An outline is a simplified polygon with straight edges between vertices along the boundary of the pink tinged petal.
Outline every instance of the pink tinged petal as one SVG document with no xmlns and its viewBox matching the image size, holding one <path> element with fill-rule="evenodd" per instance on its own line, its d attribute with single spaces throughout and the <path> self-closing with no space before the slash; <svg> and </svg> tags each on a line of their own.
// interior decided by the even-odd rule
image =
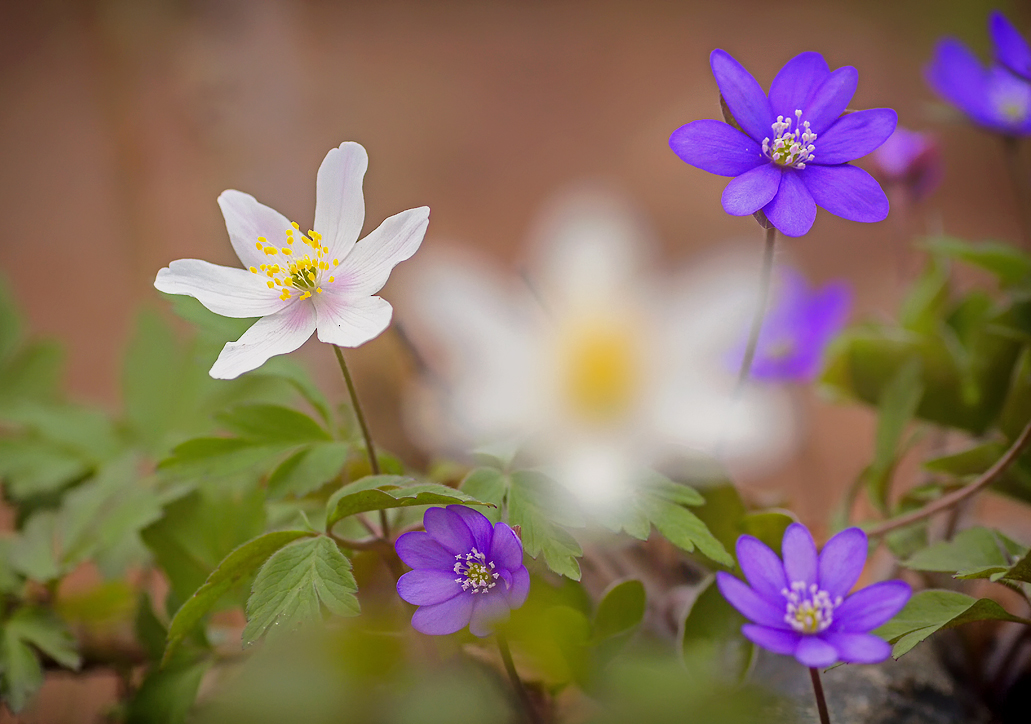
<svg viewBox="0 0 1031 724">
<path fill-rule="evenodd" d="M 281 247 L 286 244 L 286 230 L 292 228 L 289 220 L 277 211 L 259 202 L 249 194 L 234 190 L 225 190 L 218 198 L 218 203 L 222 211 L 231 243 L 238 257 L 245 267 L 258 267 L 267 262 L 269 257 L 256 247 L 259 237 L 265 238 L 268 242 L 277 247 Z"/>
<path fill-rule="evenodd" d="M 522 567 L 523 553 L 521 542 L 512 529 L 505 523 L 499 522 L 494 528 L 490 551 L 490 557 L 498 567 L 511 570 Z"/>
<path fill-rule="evenodd" d="M 267 278 L 242 269 L 222 266 L 195 259 L 183 259 L 171 262 L 168 267 L 159 270 L 155 280 L 155 286 L 159 291 L 170 294 L 181 294 L 194 297 L 210 311 L 223 316 L 237 318 L 259 317 L 275 313 L 287 307 L 291 301 L 279 299 L 279 291 L 267 287 Z"/>
<path fill-rule="evenodd" d="M 716 573 L 717 585 L 721 593 L 728 602 L 743 615 L 750 620 L 761 625 L 781 629 L 788 629 L 789 625 L 784 620 L 786 606 L 775 605 L 748 587 L 745 583 L 725 572 Z M 786 600 L 778 593 L 777 599 Z"/>
<path fill-rule="evenodd" d="M 805 108 L 808 100 L 815 89 L 830 73 L 829 67 L 821 54 L 814 52 L 804 52 L 791 59 L 780 71 L 772 82 L 769 97 L 770 105 L 776 115 L 792 116 L 795 110 L 801 110 Z"/>
<path fill-rule="evenodd" d="M 889 213 L 889 202 L 878 182 L 867 172 L 855 166 L 844 164 L 839 166 L 827 166 L 811 165 L 799 173 L 803 184 L 817 205 L 835 215 L 853 221 L 872 223 L 883 220 Z"/>
<path fill-rule="evenodd" d="M 516 609 L 522 606 L 525 602 L 529 591 L 530 583 L 530 577 L 528 571 L 525 567 L 521 566 L 511 573 L 511 581 L 507 590 L 507 594 L 508 604 L 511 609 Z"/>
<path fill-rule="evenodd" d="M 462 586 L 455 579 L 461 577 L 452 571 L 445 571 L 437 569 L 418 569 L 406 573 L 399 578 L 396 586 L 398 594 L 403 600 L 415 605 L 430 605 L 443 602 L 463 592 Z"/>
<path fill-rule="evenodd" d="M 438 507 L 432 507 L 427 509 L 424 515 L 424 526 L 429 535 L 453 555 L 467 555 L 474 546 L 475 542 L 472 534 L 468 527 L 458 515 L 444 508 Z"/>
<path fill-rule="evenodd" d="M 880 147 L 893 133 L 897 125 L 897 115 L 895 110 L 885 108 L 858 111 L 841 117 L 817 138 L 814 159 L 807 164 L 832 165 L 844 163 L 862 157 Z"/>
<path fill-rule="evenodd" d="M 314 298 L 318 321 L 318 337 L 320 341 L 345 347 L 357 347 L 376 337 L 389 326 L 392 315 L 392 306 L 385 300 L 377 296 L 352 297 L 342 294 L 336 294 L 331 288 Z"/>
<path fill-rule="evenodd" d="M 469 624 L 477 596 L 469 594 L 456 596 L 444 602 L 420 607 L 413 615 L 411 623 L 416 630 L 422 633 L 430 635 L 445 635 L 457 632 Z"/>
<path fill-rule="evenodd" d="M 489 593 L 472 596 L 474 604 L 470 622 L 470 632 L 476 636 L 483 637 L 492 633 L 496 624 L 509 619 L 510 611 L 506 597 L 495 590 Z"/>
<path fill-rule="evenodd" d="M 731 215 L 740 216 L 750 215 L 767 205 L 777 194 L 783 174 L 782 169 L 775 164 L 768 162 L 741 175 L 730 181 L 723 193 L 721 201 L 725 211 Z"/>
<path fill-rule="evenodd" d="M 800 173 L 804 173 L 808 168 L 804 172 L 792 171 L 783 171 L 780 187 L 774 199 L 762 209 L 769 221 L 785 236 L 796 237 L 804 235 L 811 229 L 816 217 L 816 203 L 804 184 L 799 178 Z"/>
<path fill-rule="evenodd" d="M 786 529 L 782 543 L 782 551 L 785 571 L 789 584 L 801 581 L 808 586 L 818 582 L 818 560 L 816 546 L 811 534 L 805 526 L 799 523 L 793 523 Z"/>
<path fill-rule="evenodd" d="M 758 143 L 731 125 L 718 120 L 698 120 L 687 124 L 675 130 L 668 141 L 671 148 L 684 162 L 713 174 L 724 176 L 738 176 L 758 166 L 769 163 Z"/>
<path fill-rule="evenodd" d="M 227 343 L 209 372 L 210 376 L 217 379 L 233 379 L 245 372 L 258 368 L 272 356 L 289 353 L 300 347 L 311 335 L 315 328 L 315 315 L 312 306 L 298 301 L 280 312 L 261 318 L 236 341 Z"/>
<path fill-rule="evenodd" d="M 314 224 L 314 230 L 322 235 L 322 244 L 330 249 L 326 254 L 330 259 L 346 257 L 359 237 L 364 221 L 365 210 L 362 185 L 368 165 L 367 153 L 359 143 L 345 142 L 340 147 L 330 150 L 320 166 L 317 176 L 317 193 Z"/>
<path fill-rule="evenodd" d="M 723 50 L 717 49 L 710 54 L 710 65 L 720 91 L 735 120 L 742 129 L 757 142 L 761 142 L 763 138 L 771 136 L 771 126 L 775 117 L 771 110 L 767 96 L 753 76 L 737 61 Z"/>
<path fill-rule="evenodd" d="M 789 586 L 781 560 L 774 551 L 756 538 L 744 534 L 737 541 L 736 550 L 738 562 L 750 585 L 759 595 L 768 600 L 775 600 L 782 595 L 781 591 Z"/>
<path fill-rule="evenodd" d="M 912 590 L 908 584 L 898 579 L 874 584 L 851 595 L 833 612 L 833 621 L 829 630 L 851 633 L 865 633 L 878 627 L 887 622 L 903 608 L 911 596 Z"/>
<path fill-rule="evenodd" d="M 428 533 L 421 531 L 413 531 L 400 536 L 395 543 L 395 550 L 402 561 L 407 565 L 416 569 L 430 568 L 451 571 L 456 561 L 453 555 L 431 537 Z"/>
<path fill-rule="evenodd" d="M 752 624 L 747 624 L 742 627 L 742 634 L 753 643 L 774 653 L 785 655 L 793 655 L 803 635 L 795 631 L 778 629 Z"/>
<path fill-rule="evenodd" d="M 887 659 L 891 653 L 891 646 L 883 640 L 872 634 L 824 632 L 820 637 L 837 650 L 839 659 L 847 663 L 866 664 L 872 664 L 881 662 Z"/>
<path fill-rule="evenodd" d="M 401 212 L 384 220 L 380 226 L 355 245 L 336 269 L 328 273 L 337 277 L 332 286 L 350 296 L 375 294 L 385 285 L 392 269 L 399 263 L 408 259 L 418 250 L 427 229 L 430 209 L 425 206 Z"/>
<path fill-rule="evenodd" d="M 474 544 L 478 551 L 488 555 L 490 550 L 492 534 L 492 525 L 486 517 L 474 509 L 460 505 L 448 505 L 446 509 L 460 517 L 469 529 L 473 536 Z"/>
<path fill-rule="evenodd" d="M 830 666 L 838 662 L 838 652 L 834 647 L 817 636 L 810 635 L 801 637 L 794 651 L 795 658 L 805 666 L 812 668 L 820 668 Z"/>
<path fill-rule="evenodd" d="M 847 595 L 858 579 L 863 569 L 867 556 L 868 549 L 867 536 L 861 529 L 853 527 L 839 532 L 828 541 L 820 552 L 818 565 L 819 575 L 818 586 L 829 594 L 832 600 Z"/>
<path fill-rule="evenodd" d="M 856 90 L 858 82 L 858 72 L 854 67 L 846 66 L 831 72 L 811 94 L 808 105 L 803 111 L 802 120 L 810 122 L 811 130 L 819 135 L 816 144 L 818 150 L 821 134 L 844 113 Z"/>
</svg>

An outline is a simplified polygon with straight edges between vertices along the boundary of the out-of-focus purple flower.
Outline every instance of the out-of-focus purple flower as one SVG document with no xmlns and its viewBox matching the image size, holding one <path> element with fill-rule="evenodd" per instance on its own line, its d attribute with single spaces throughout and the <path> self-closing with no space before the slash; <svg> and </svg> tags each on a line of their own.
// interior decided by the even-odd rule
<svg viewBox="0 0 1031 724">
<path fill-rule="evenodd" d="M 1001 12 L 993 11 L 989 18 L 989 31 L 995 47 L 995 57 L 998 62 L 1014 73 L 1026 79 L 1031 81 L 1031 47 L 1027 41 Z"/>
<path fill-rule="evenodd" d="M 945 38 L 939 41 L 932 60 L 925 73 L 929 83 L 937 93 L 963 111 L 974 122 L 988 129 L 1011 136 L 1031 134 L 1031 74 L 1028 69 L 1031 61 L 1031 49 L 1015 29 L 1001 14 L 996 12 L 991 17 L 989 24 L 991 34 L 995 43 L 997 63 L 986 69 L 969 48 L 954 38 Z"/>
<path fill-rule="evenodd" d="M 528 572 L 523 563 L 523 551 L 520 539 L 508 525 L 502 522 L 492 525 L 484 515 L 466 506 L 450 505 L 445 508 L 437 507 L 429 508 L 424 515 L 425 532 L 410 532 L 398 537 L 395 547 L 401 560 L 414 569 L 399 578 L 396 589 L 402 599 L 419 607 L 413 615 L 412 626 L 423 634 L 444 635 L 456 632 L 468 625 L 472 634 L 483 637 L 491 633 L 495 624 L 508 618 L 510 609 L 520 608 L 527 596 L 530 582 Z"/>
<path fill-rule="evenodd" d="M 748 584 L 724 572 L 717 573 L 717 586 L 729 603 L 752 622 L 743 626 L 742 633 L 752 642 L 775 653 L 793 656 L 806 667 L 824 667 L 839 663 L 877 663 L 889 657 L 891 649 L 888 643 L 869 632 L 886 622 L 902 609 L 911 596 L 909 584 L 899 580 L 877 583 L 848 595 L 863 570 L 867 554 L 867 536 L 858 528 L 849 528 L 832 537 L 818 555 L 812 536 L 805 526 L 795 523 L 786 529 L 782 544 L 783 562 L 771 549 L 754 537 L 741 535 L 737 543 L 737 558 Z"/>
<path fill-rule="evenodd" d="M 683 161 L 713 174 L 735 177 L 722 194 L 722 207 L 731 215 L 746 216 L 761 210 L 776 229 L 788 236 L 803 236 L 813 225 L 818 205 L 835 215 L 855 221 L 876 222 L 886 218 L 890 204 L 877 182 L 863 170 L 846 163 L 876 150 L 894 131 L 898 117 L 892 109 L 872 109 L 844 114 L 857 86 L 858 72 L 848 65 L 832 72 L 820 53 L 806 52 L 790 60 L 775 77 L 767 96 L 752 75 L 725 51 L 717 49 L 710 56 L 711 67 L 723 98 L 739 129 L 717 120 L 697 120 L 679 128 L 671 135 L 670 146 Z"/>
<path fill-rule="evenodd" d="M 935 139 L 928 134 L 912 131 L 899 126 L 883 145 L 874 152 L 873 159 L 880 174 L 889 182 L 903 186 L 917 199 L 926 197 L 937 187 L 943 177 L 943 165 L 939 147 Z"/>
<path fill-rule="evenodd" d="M 832 282 L 819 289 L 810 288 L 802 273 L 785 267 L 781 272 L 781 283 L 777 296 L 762 325 L 751 370 L 752 377 L 763 380 L 808 382 L 819 373 L 823 351 L 830 339 L 845 325 L 851 304 L 851 290 L 845 282 Z"/>
</svg>

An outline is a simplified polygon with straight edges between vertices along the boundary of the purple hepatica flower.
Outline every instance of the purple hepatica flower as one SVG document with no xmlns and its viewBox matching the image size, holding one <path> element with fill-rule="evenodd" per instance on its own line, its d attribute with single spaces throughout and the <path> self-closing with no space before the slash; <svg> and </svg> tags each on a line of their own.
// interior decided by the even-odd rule
<svg viewBox="0 0 1031 724">
<path fill-rule="evenodd" d="M 824 667 L 839 663 L 877 663 L 888 658 L 892 649 L 888 643 L 869 632 L 886 622 L 902 609 L 911 596 L 910 585 L 898 580 L 877 583 L 848 595 L 861 574 L 867 555 L 867 536 L 858 528 L 845 529 L 829 540 L 819 555 L 812 537 L 804 525 L 794 523 L 787 528 L 782 542 L 783 563 L 771 549 L 754 537 L 741 535 L 737 543 L 737 559 L 749 585 L 723 571 L 716 574 L 719 590 L 731 605 L 753 622 L 743 626 L 742 633 L 752 642 L 775 653 L 793 656 L 806 667 Z"/>
<path fill-rule="evenodd" d="M 722 206 L 730 215 L 745 216 L 761 210 L 774 227 L 789 237 L 805 235 L 814 223 L 817 205 L 845 219 L 866 222 L 882 221 L 888 214 L 888 200 L 876 181 L 864 171 L 847 163 L 873 151 L 890 136 L 898 120 L 892 109 L 870 109 L 842 115 L 856 90 L 858 74 L 855 68 L 846 66 L 831 72 L 822 55 L 811 52 L 796 56 L 779 71 L 767 96 L 752 75 L 725 51 L 717 49 L 709 56 L 712 70 L 726 105 L 740 129 L 716 120 L 697 120 L 678 129 L 670 137 L 670 146 L 683 161 L 711 173 L 734 177 L 722 195 Z"/>
<path fill-rule="evenodd" d="M 1027 80 L 1031 81 L 1031 47 L 1025 39 L 1001 12 L 993 11 L 989 19 L 989 29 L 995 48 L 995 57 L 997 61 L 1011 71 Z"/>
<path fill-rule="evenodd" d="M 425 532 L 410 532 L 399 537 L 394 546 L 401 560 L 414 569 L 399 578 L 396 589 L 402 599 L 419 607 L 412 617 L 412 627 L 425 634 L 444 635 L 456 632 L 468 625 L 472 634 L 483 637 L 491 633 L 495 624 L 508 618 L 510 609 L 519 608 L 526 599 L 529 588 L 529 574 L 523 563 L 523 551 L 521 541 L 509 525 L 500 522 L 494 525 L 481 513 L 461 505 L 429 508 L 424 515 Z"/>
<path fill-rule="evenodd" d="M 833 282 L 818 290 L 810 288 L 803 276 L 793 269 L 786 268 L 781 271 L 781 285 L 778 296 L 762 326 L 751 370 L 752 377 L 763 380 L 809 382 L 819 373 L 824 347 L 845 324 L 851 304 L 851 291 L 845 282 Z"/>
<path fill-rule="evenodd" d="M 881 175 L 889 182 L 901 185 L 910 192 L 916 200 L 925 197 L 939 185 L 943 175 L 943 165 L 937 142 L 928 134 L 912 131 L 899 126 L 883 145 L 874 152 L 873 159 Z"/>
</svg>

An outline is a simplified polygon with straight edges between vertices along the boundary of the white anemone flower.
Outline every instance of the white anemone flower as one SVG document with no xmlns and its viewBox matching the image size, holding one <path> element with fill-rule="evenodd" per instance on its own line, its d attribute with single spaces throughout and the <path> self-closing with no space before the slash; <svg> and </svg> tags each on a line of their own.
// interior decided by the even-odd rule
<svg viewBox="0 0 1031 724">
<path fill-rule="evenodd" d="M 163 293 L 191 295 L 216 314 L 237 318 L 261 317 L 237 341 L 227 343 L 209 372 L 213 378 L 231 379 L 263 365 L 270 357 L 295 351 L 316 331 L 320 342 L 354 348 L 381 334 L 391 322 L 392 306 L 375 294 L 384 286 L 394 266 L 412 256 L 420 246 L 428 224 L 429 207 L 409 209 L 386 219 L 360 242 L 365 212 L 362 184 L 369 160 L 362 145 L 347 141 L 327 154 L 317 173 L 314 228 L 306 234 L 284 216 L 245 193 L 228 189 L 218 197 L 232 245 L 245 269 L 226 267 L 195 259 L 176 260 L 158 272 L 154 286 Z"/>
<path fill-rule="evenodd" d="M 599 513 L 619 503 L 643 470 L 672 457 L 710 461 L 715 456 L 745 476 L 781 460 L 795 441 L 789 403 L 781 390 L 750 384 L 735 393 L 734 354 L 743 344 L 757 302 L 758 268 L 740 258 L 710 260 L 679 273 L 649 271 L 644 253 L 651 236 L 620 197 L 580 191 L 556 205 L 537 230 L 537 259 L 525 281 L 511 280 L 457 252 L 409 272 L 404 309 L 414 341 L 428 353 L 432 375 L 417 388 L 409 409 L 413 435 L 428 447 L 451 453 L 514 443 L 535 456 L 537 462 Z"/>
</svg>

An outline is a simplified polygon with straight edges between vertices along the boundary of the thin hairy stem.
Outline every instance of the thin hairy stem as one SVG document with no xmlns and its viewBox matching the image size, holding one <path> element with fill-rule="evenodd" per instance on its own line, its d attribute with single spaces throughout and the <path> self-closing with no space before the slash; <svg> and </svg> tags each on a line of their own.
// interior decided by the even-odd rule
<svg viewBox="0 0 1031 724">
<path fill-rule="evenodd" d="M 819 673 L 816 667 L 809 668 L 821 724 L 830 724 L 829 714 L 823 689 Z"/>
<path fill-rule="evenodd" d="M 543 724 L 543 721 L 515 667 L 507 640 L 503 634 L 497 633 L 496 637 L 497 643 L 506 671 L 515 690 L 522 704 L 528 721 L 532 724 Z"/>
<path fill-rule="evenodd" d="M 350 395 L 354 412 L 364 439 L 371 470 L 374 475 L 380 475 L 380 470 L 373 441 L 349 371 L 340 348 L 336 345 L 332 345 Z"/>
<path fill-rule="evenodd" d="M 758 301 L 747 344 L 736 384 L 736 392 L 741 389 L 749 377 L 765 315 L 768 299 L 773 266 L 776 235 L 776 227 L 770 226 L 766 228 L 765 246 L 762 267 L 760 274 Z"/>
</svg>

